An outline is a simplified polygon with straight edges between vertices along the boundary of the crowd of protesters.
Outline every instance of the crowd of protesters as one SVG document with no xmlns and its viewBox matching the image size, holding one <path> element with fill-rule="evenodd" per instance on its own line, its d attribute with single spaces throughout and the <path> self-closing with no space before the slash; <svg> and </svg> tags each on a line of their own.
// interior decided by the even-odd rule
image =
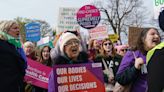
<svg viewBox="0 0 164 92">
<path fill-rule="evenodd" d="M 163 58 L 163 49 L 160 51 L 157 50 L 160 49 L 164 46 L 161 41 L 160 34 L 156 28 L 147 28 L 143 29 L 138 38 L 136 46 L 130 48 L 128 45 L 114 44 L 111 39 L 107 38 L 101 39 L 102 40 L 96 39 L 90 39 L 87 45 L 80 35 L 80 32 L 75 30 L 71 30 L 63 32 L 56 36 L 54 43 L 54 49 L 47 45 L 38 49 L 34 42 L 27 41 L 24 43 L 21 42 L 19 38 L 20 29 L 19 28 L 19 24 L 16 22 L 11 20 L 9 21 L 1 21 L 0 24 L 0 71 L 1 75 L 0 78 L 1 82 L 0 87 L 0 91 L 5 92 L 55 92 L 54 75 L 53 68 L 49 76 L 48 89 L 42 88 L 35 85 L 32 85 L 31 81 L 24 81 L 25 71 L 28 65 L 27 66 L 28 59 L 30 59 L 52 68 L 56 65 L 70 64 L 93 63 L 102 63 L 102 69 L 104 81 L 104 85 L 107 91 L 112 92 L 124 92 L 117 89 L 116 83 L 123 87 L 128 86 L 130 87 L 129 92 L 161 92 L 164 88 L 164 84 L 163 86 L 164 80 L 160 85 L 160 87 L 156 87 L 163 77 L 154 78 L 155 75 L 161 76 L 159 74 L 164 72 L 159 72 L 163 64 L 155 66 L 154 61 L 158 63 L 157 58 L 160 62 Z M 159 21 L 161 29 L 163 30 L 164 13 L 163 11 L 160 15 Z M 149 63 L 147 68 L 146 61 Z M 155 53 L 156 50 L 159 53 Z M 153 72 L 154 69 L 157 72 Z"/>
</svg>

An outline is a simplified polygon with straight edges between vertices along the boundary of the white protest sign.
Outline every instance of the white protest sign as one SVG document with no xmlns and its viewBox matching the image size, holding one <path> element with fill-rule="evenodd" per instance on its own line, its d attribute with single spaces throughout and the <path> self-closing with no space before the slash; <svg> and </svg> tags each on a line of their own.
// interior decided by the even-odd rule
<svg viewBox="0 0 164 92">
<path fill-rule="evenodd" d="M 158 19 L 159 14 L 163 9 L 164 11 L 164 0 L 153 0 L 154 12 L 154 19 Z"/>
<path fill-rule="evenodd" d="M 79 30 L 80 27 L 77 22 L 76 17 L 76 13 L 78 9 L 76 8 L 60 8 L 59 11 L 58 23 L 58 27 L 57 34 L 64 31 L 69 30 Z"/>
<path fill-rule="evenodd" d="M 43 45 L 44 44 L 49 43 L 50 39 L 50 37 L 43 37 L 45 38 L 41 38 L 37 43 L 37 46 Z"/>
</svg>

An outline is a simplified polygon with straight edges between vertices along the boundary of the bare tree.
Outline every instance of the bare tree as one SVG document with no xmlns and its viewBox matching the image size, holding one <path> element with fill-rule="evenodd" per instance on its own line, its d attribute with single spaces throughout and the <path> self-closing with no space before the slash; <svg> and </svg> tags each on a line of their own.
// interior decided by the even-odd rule
<svg viewBox="0 0 164 92">
<path fill-rule="evenodd" d="M 145 24 L 144 20 L 147 18 L 144 18 L 144 16 L 146 12 L 145 9 L 143 12 L 143 6 L 142 8 L 143 2 L 140 0 L 103 0 L 100 4 L 100 0 L 99 2 L 95 2 L 92 4 L 94 4 L 101 10 L 99 11 L 103 11 L 106 14 L 107 18 L 105 19 L 104 20 L 105 23 L 110 25 L 112 28 L 114 33 L 119 35 L 119 39 L 122 44 L 122 42 L 120 38 L 120 33 L 122 32 L 126 32 L 127 27 L 132 26 L 141 27 L 144 22 Z"/>
<path fill-rule="evenodd" d="M 46 21 L 40 20 L 35 20 L 35 21 L 40 23 L 41 27 L 40 30 L 41 28 L 41 37 L 44 37 L 48 35 L 52 34 L 54 34 L 49 32 L 53 32 L 51 27 L 50 26 Z"/>
<path fill-rule="evenodd" d="M 164 41 L 164 34 L 163 30 L 159 27 L 159 23 L 158 19 L 154 19 L 154 16 L 152 16 L 150 20 L 148 21 L 150 21 L 149 24 L 150 25 L 156 28 L 157 30 L 158 28 L 158 31 L 161 37 L 161 40 Z"/>
</svg>

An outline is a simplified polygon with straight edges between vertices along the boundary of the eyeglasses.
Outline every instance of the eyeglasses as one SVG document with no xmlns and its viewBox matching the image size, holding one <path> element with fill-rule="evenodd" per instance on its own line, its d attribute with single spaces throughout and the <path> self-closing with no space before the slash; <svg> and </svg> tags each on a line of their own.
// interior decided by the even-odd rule
<svg viewBox="0 0 164 92">
<path fill-rule="evenodd" d="M 79 41 L 77 40 L 71 40 L 73 41 L 69 41 L 65 44 L 66 46 L 71 45 L 72 47 L 73 43 L 75 45 L 79 45 Z"/>
<path fill-rule="evenodd" d="M 112 43 L 104 43 L 105 46 L 110 45 L 112 45 Z"/>
</svg>

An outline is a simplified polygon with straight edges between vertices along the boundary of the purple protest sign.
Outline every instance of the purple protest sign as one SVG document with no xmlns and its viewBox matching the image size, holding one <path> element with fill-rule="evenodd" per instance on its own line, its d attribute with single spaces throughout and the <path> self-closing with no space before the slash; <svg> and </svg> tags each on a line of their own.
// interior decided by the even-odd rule
<svg viewBox="0 0 164 92">
<path fill-rule="evenodd" d="M 54 73 L 55 92 L 105 92 L 104 80 L 103 79 L 102 67 L 101 63 L 90 63 L 86 64 L 76 64 L 60 65 L 55 65 L 53 69 Z"/>
<path fill-rule="evenodd" d="M 80 26 L 84 28 L 89 29 L 96 27 L 100 21 L 101 18 L 99 9 L 92 5 L 86 5 L 82 7 L 81 7 L 77 13 L 77 21 Z"/>
</svg>

